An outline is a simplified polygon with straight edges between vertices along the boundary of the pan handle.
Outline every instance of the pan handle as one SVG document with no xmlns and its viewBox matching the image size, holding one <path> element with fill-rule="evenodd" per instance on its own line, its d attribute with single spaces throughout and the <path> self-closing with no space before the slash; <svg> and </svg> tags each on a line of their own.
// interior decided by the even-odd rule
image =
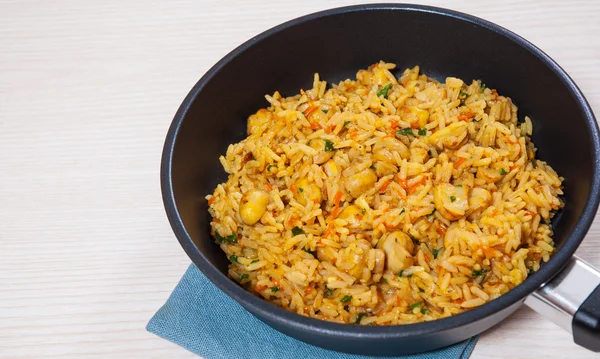
<svg viewBox="0 0 600 359">
<path fill-rule="evenodd" d="M 575 343 L 594 352 L 600 352 L 600 272 L 592 266 L 577 257 L 573 256 L 561 272 L 526 298 L 525 304 L 572 334 Z"/>
</svg>

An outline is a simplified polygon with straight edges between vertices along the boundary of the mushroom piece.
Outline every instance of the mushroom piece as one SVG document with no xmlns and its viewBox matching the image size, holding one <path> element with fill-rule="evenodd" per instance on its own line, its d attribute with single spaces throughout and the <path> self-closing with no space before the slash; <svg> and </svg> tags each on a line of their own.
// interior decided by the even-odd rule
<svg viewBox="0 0 600 359">
<path fill-rule="evenodd" d="M 397 273 L 413 264 L 413 258 L 412 253 L 414 249 L 414 245 L 410 237 L 406 234 L 400 231 L 395 231 L 382 238 L 377 245 L 377 248 L 383 250 L 385 254 L 385 260 L 387 268 L 393 272 Z"/>
<path fill-rule="evenodd" d="M 469 207 L 468 198 L 468 191 L 466 187 L 460 186 L 456 186 L 446 183 L 436 185 L 433 192 L 434 196 L 434 203 L 437 211 L 444 217 L 449 220 L 456 220 L 464 216 Z"/>
</svg>

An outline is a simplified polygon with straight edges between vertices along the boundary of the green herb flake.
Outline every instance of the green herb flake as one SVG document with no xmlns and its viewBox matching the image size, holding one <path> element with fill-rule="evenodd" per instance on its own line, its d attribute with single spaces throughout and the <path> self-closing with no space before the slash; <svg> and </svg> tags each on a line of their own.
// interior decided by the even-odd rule
<svg viewBox="0 0 600 359">
<path fill-rule="evenodd" d="M 382 96 L 387 99 L 388 97 L 388 93 L 392 86 L 392 83 L 388 83 L 385 87 L 377 92 L 377 96 L 380 97 Z"/>
<path fill-rule="evenodd" d="M 531 268 L 528 268 L 528 276 L 533 274 L 534 273 L 536 272 L 534 271 L 533 267 L 529 267 Z"/>
<path fill-rule="evenodd" d="M 238 258 L 236 255 L 231 255 L 229 258 L 230 261 L 236 263 L 240 264 L 239 263 Z"/>
<path fill-rule="evenodd" d="M 322 109 L 321 111 L 325 114 L 327 114 L 329 110 L 327 109 Z"/>
<path fill-rule="evenodd" d="M 242 273 L 241 279 L 243 280 L 248 278 L 250 276 L 246 273 L 244 273 L 243 275 Z"/>
<path fill-rule="evenodd" d="M 382 278 L 382 280 L 384 283 L 388 283 L 388 280 L 386 278 Z"/>
<path fill-rule="evenodd" d="M 349 305 L 346 305 L 343 307 L 345 311 L 349 312 Z"/>
<path fill-rule="evenodd" d="M 329 298 L 333 296 L 334 292 L 334 290 L 329 288 L 326 286 L 325 285 L 324 292 L 324 296 L 325 298 Z"/>
<path fill-rule="evenodd" d="M 434 257 L 434 259 L 437 259 L 437 257 L 439 253 L 439 249 L 434 249 L 433 248 L 432 253 Z"/>
<path fill-rule="evenodd" d="M 254 260 L 251 262 L 249 263 L 252 264 L 260 261 L 257 259 L 255 260 Z"/>
<path fill-rule="evenodd" d="M 346 303 L 352 300 L 352 296 L 347 295 L 345 296 L 341 299 L 342 304 L 343 303 Z"/>
<path fill-rule="evenodd" d="M 324 151 L 326 151 L 330 152 L 335 150 L 333 142 L 329 140 L 325 139 L 324 138 L 324 143 L 325 143 L 324 147 Z"/>
<path fill-rule="evenodd" d="M 503 168 L 500 169 L 500 174 L 504 176 L 504 174 L 505 176 L 508 172 Z"/>
<path fill-rule="evenodd" d="M 402 270 L 398 273 L 398 277 L 402 277 L 403 275 L 404 270 Z"/>
<path fill-rule="evenodd" d="M 271 287 L 271 292 L 272 292 L 274 293 L 279 291 L 281 289 L 277 286 L 276 286 L 272 288 Z"/>
<path fill-rule="evenodd" d="M 427 217 L 429 217 L 433 215 L 434 215 L 434 214 L 436 211 L 435 207 L 432 212 L 428 214 L 427 213 Z"/>
<path fill-rule="evenodd" d="M 215 232 L 215 238 L 218 242 L 223 243 L 227 241 L 225 237 L 223 237 L 217 232 Z"/>
<path fill-rule="evenodd" d="M 304 192 L 304 189 L 303 188 L 299 188 L 299 192 Z"/>
<path fill-rule="evenodd" d="M 425 308 L 423 308 L 420 310 L 421 314 L 427 314 L 429 311 L 429 309 Z"/>
<path fill-rule="evenodd" d="M 346 121 L 345 123 L 344 121 L 343 127 L 347 127 L 351 122 L 352 121 Z"/>
<path fill-rule="evenodd" d="M 411 304 L 408 308 L 409 311 L 417 307 L 421 307 L 422 306 L 422 302 L 418 302 Z"/>
<path fill-rule="evenodd" d="M 224 237 L 222 236 L 217 232 L 215 232 L 215 237 L 219 243 L 237 243 L 237 235 L 234 233 L 230 235 Z"/>
<path fill-rule="evenodd" d="M 296 236 L 301 234 L 305 234 L 304 230 L 299 227 L 295 226 L 297 227 L 292 228 L 292 230 L 291 231 L 293 236 Z"/>
<path fill-rule="evenodd" d="M 225 238 L 231 243 L 237 243 L 237 235 L 234 233 L 230 235 Z"/>
<path fill-rule="evenodd" d="M 275 165 L 271 164 L 273 165 L 268 165 L 267 167 L 267 171 L 270 172 L 271 168 L 276 167 L 274 168 L 279 168 L 277 167 L 279 166 Z"/>
<path fill-rule="evenodd" d="M 424 128 L 418 131 L 418 135 L 422 136 L 426 136 L 427 134 L 427 130 L 428 129 Z"/>
<path fill-rule="evenodd" d="M 367 313 L 359 313 L 356 318 L 355 324 L 360 324 L 360 322 L 364 316 L 367 316 Z"/>
<path fill-rule="evenodd" d="M 467 97 L 468 94 L 465 92 L 461 90 L 459 94 L 459 98 L 463 99 Z"/>
<path fill-rule="evenodd" d="M 370 168 L 370 169 L 375 170 L 376 170 L 376 169 L 375 165 L 371 165 Z"/>
<path fill-rule="evenodd" d="M 488 86 L 484 83 L 481 83 L 481 91 L 484 92 L 487 87 Z"/>
<path fill-rule="evenodd" d="M 450 196 L 450 200 L 451 202 L 455 202 L 456 201 L 456 197 L 454 196 Z"/>
<path fill-rule="evenodd" d="M 366 213 L 366 209 L 362 209 L 361 214 L 362 215 L 364 216 Z"/>
<path fill-rule="evenodd" d="M 463 185 L 462 184 L 458 184 L 458 185 L 455 186 L 457 187 L 461 187 L 462 189 Z"/>
<path fill-rule="evenodd" d="M 399 214 L 401 215 L 402 214 L 405 212 L 405 208 L 403 208 Z"/>
<path fill-rule="evenodd" d="M 403 128 L 405 129 L 401 129 L 397 131 L 396 130 L 396 135 L 403 135 L 407 136 L 409 135 L 414 136 L 414 134 L 411 128 Z"/>
<path fill-rule="evenodd" d="M 488 272 L 487 271 L 486 269 L 477 270 L 473 269 L 472 272 L 472 276 L 475 277 L 486 276 L 484 275 Z"/>
</svg>

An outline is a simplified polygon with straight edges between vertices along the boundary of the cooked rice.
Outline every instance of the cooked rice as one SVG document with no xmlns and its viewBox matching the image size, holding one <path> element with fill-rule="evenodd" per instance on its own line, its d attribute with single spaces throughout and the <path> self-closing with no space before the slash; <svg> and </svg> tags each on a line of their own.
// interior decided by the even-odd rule
<svg viewBox="0 0 600 359">
<path fill-rule="evenodd" d="M 278 92 L 266 97 L 271 106 L 260 110 L 248 118 L 248 138 L 230 146 L 220 161 L 230 177 L 207 196 L 213 234 L 231 262 L 228 275 L 250 291 L 283 308 L 310 317 L 342 323 L 388 325 L 411 323 L 445 317 L 482 305 L 520 284 L 555 252 L 550 221 L 557 209 L 563 208 L 561 184 L 563 179 L 545 162 L 535 159 L 536 150 L 530 139 L 533 123 L 527 116 L 520 122 L 514 103 L 477 80 L 467 85 L 459 78 L 447 77 L 444 84 L 419 73 L 419 66 L 404 71 L 398 79 L 392 74 L 395 64 L 380 62 L 329 89 L 316 73 L 312 89 L 291 97 L 284 97 Z"/>
</svg>

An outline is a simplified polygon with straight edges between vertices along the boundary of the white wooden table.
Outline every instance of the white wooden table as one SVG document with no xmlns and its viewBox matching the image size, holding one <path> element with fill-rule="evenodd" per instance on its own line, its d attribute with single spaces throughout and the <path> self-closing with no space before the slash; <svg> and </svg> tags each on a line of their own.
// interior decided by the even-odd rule
<svg viewBox="0 0 600 359">
<path fill-rule="evenodd" d="M 159 186 L 159 159 L 166 130 L 181 100 L 200 76 L 226 53 L 255 34 L 294 17 L 353 2 L 308 0 L 291 2 L 148 0 L 54 0 L 0 1 L 0 358 L 195 358 L 192 354 L 145 331 L 147 320 L 162 305 L 190 262 L 174 238 L 163 211 Z M 426 1 L 489 19 L 526 37 L 558 61 L 577 82 L 599 115 L 600 106 L 600 1 L 481 1 Z M 483 335 L 472 358 L 594 358 L 598 357 L 574 345 L 568 334 L 524 307 L 508 320 Z M 578 253 L 585 259 L 600 267 L 600 222 L 596 222 Z"/>
</svg>

